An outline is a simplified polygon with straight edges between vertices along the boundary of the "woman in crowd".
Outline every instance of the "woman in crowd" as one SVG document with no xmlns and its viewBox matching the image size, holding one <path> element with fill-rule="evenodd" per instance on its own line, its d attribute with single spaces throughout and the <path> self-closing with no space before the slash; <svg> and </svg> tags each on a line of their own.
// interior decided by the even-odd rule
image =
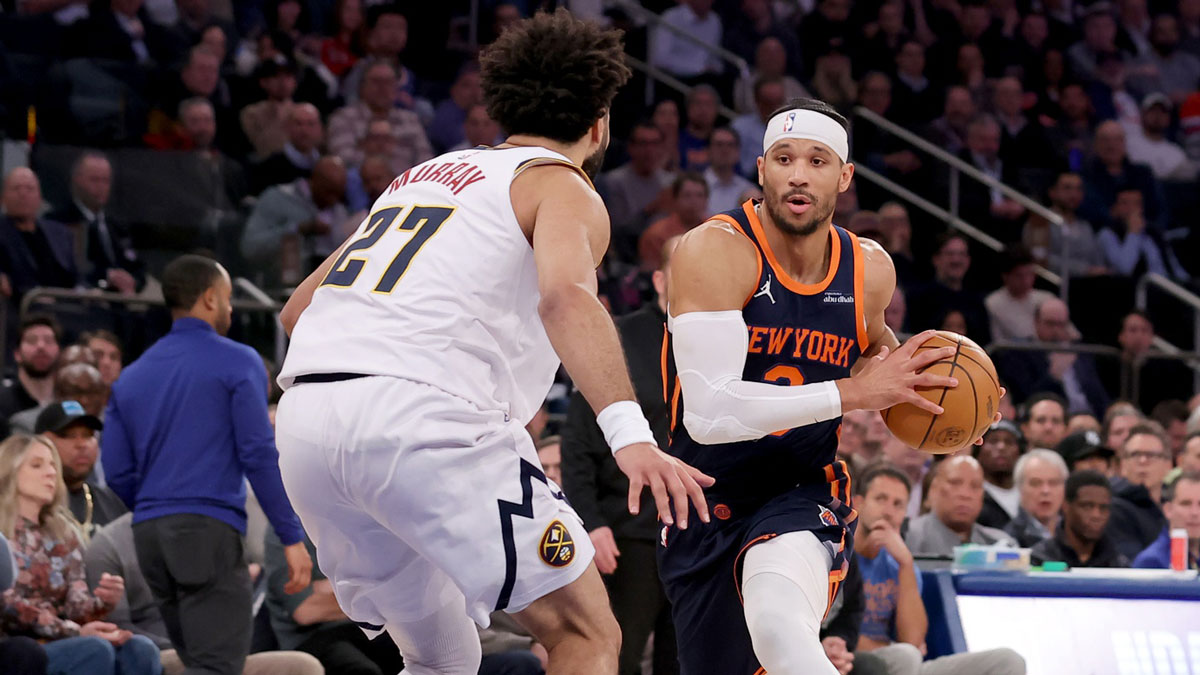
<svg viewBox="0 0 1200 675">
<path fill-rule="evenodd" d="M 100 619 L 115 607 L 124 592 L 123 578 L 106 574 L 93 594 L 88 591 L 79 535 L 73 527 L 65 507 L 66 493 L 59 459 L 53 445 L 41 437 L 15 435 L 0 443 L 0 532 L 10 539 L 18 569 L 16 584 L 0 596 L 4 602 L 0 623 L 5 634 L 27 636 L 46 641 L 50 674 L 93 675 L 161 675 L 161 664 L 158 649 L 148 638 L 134 635 Z"/>
</svg>

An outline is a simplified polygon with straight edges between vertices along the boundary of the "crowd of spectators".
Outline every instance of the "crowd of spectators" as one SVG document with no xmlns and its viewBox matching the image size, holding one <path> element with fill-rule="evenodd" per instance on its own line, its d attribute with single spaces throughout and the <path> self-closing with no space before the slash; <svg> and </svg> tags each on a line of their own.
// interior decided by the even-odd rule
<svg viewBox="0 0 1200 675">
<path fill-rule="evenodd" d="M 614 102 L 612 146 L 596 185 L 610 212 L 614 239 L 600 273 L 602 299 L 619 321 L 640 397 L 662 445 L 666 440 L 659 368 L 667 265 L 675 239 L 707 218 L 758 196 L 756 160 L 769 114 L 793 96 L 816 96 L 852 115 L 853 160 L 959 215 L 1004 245 L 998 254 L 861 177 L 838 200 L 835 222 L 883 244 L 895 263 L 899 285 L 885 319 L 900 336 L 931 327 L 963 332 L 979 343 L 1042 347 L 994 350 L 1006 417 L 973 453 L 935 460 L 890 438 L 878 415 L 847 415 L 839 450 L 855 470 L 860 499 L 903 502 L 874 513 L 825 647 L 842 672 L 879 660 L 892 672 L 915 672 L 924 631 L 908 598 L 879 596 L 911 571 L 913 556 L 945 556 L 957 542 L 1015 543 L 1074 566 L 1163 566 L 1167 527 L 1185 527 L 1200 542 L 1200 415 L 1191 370 L 1157 346 L 1156 324 L 1184 349 L 1172 315 L 1131 311 L 1135 279 L 1154 272 L 1189 287 L 1200 272 L 1190 217 L 1200 200 L 1194 187 L 1200 162 L 1200 0 L 989 0 L 682 0 L 644 0 L 665 24 L 745 58 L 745 71 L 685 38 L 614 6 L 566 3 L 627 30 L 627 50 L 689 86 L 686 94 L 636 78 Z M 437 154 L 503 140 L 483 103 L 473 33 L 484 46 L 510 23 L 549 3 L 483 3 L 477 32 L 454 3 L 396 4 L 379 0 L 8 0 L 0 17 L 0 118 L 9 137 L 32 141 L 30 163 L 7 172 L 0 195 L 0 295 L 7 297 L 5 353 L 14 369 L 0 388 L 0 423 L 12 437 L 0 447 L 0 531 L 11 540 L 23 565 L 65 570 L 62 575 L 21 580 L 6 594 L 0 659 L 19 652 L 56 672 L 181 672 L 206 642 L 184 636 L 187 621 L 159 610 L 172 584 L 170 546 L 158 543 L 160 568 L 139 567 L 137 502 L 122 474 L 110 488 L 100 450 L 123 368 L 165 330 L 131 329 L 127 313 L 112 306 L 82 314 L 44 303 L 21 317 L 21 301 L 34 288 L 95 289 L 128 296 L 161 297 L 164 261 L 184 251 L 203 251 L 273 293 L 284 295 L 359 224 L 394 176 Z M 673 627 L 654 569 L 655 522 L 624 512 L 624 484 L 581 398 L 563 386 L 534 433 L 545 465 L 561 464 L 564 489 L 589 528 L 626 640 L 621 673 L 639 672 L 643 648 L 653 635 L 653 673 L 673 672 Z M 220 582 L 251 580 L 265 603 L 255 626 L 230 623 L 254 644 L 244 672 L 393 672 L 400 667 L 394 644 L 368 640 L 341 615 L 305 536 L 282 525 L 284 533 L 247 530 L 245 566 L 237 559 Z M 960 176 L 954 200 L 947 166 L 853 111 L 857 105 L 900 125 L 1052 210 L 1064 223 L 1050 223 L 1004 193 Z M 540 672 L 544 650 L 502 627 L 485 638 L 488 672 Z M 315 581 L 301 593 L 284 592 L 302 547 Z M 153 402 L 133 397 L 117 424 L 150 425 Z M 1070 304 L 1040 278 L 1039 265 L 1072 281 Z M 1011 654 L 980 655 L 1005 673 Z M 286 520 L 267 487 L 273 522 Z M 245 510 L 265 517 L 252 494 Z"/>
</svg>

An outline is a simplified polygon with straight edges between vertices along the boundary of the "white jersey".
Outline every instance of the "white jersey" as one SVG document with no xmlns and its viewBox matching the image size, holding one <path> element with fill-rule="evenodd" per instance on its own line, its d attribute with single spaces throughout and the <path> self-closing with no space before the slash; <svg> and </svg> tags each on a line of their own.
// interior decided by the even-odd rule
<svg viewBox="0 0 1200 675">
<path fill-rule="evenodd" d="M 501 410 L 523 424 L 530 420 L 545 398 L 559 364 L 538 313 L 539 294 L 533 250 L 515 217 L 510 198 L 511 181 L 528 167 L 549 164 L 575 165 L 558 153 L 538 146 L 497 149 L 474 149 L 449 153 L 417 165 L 397 178 L 375 204 L 297 322 L 279 381 L 286 390 L 297 376 L 326 373 L 355 373 L 393 376 L 433 385 L 487 410 Z"/>
</svg>

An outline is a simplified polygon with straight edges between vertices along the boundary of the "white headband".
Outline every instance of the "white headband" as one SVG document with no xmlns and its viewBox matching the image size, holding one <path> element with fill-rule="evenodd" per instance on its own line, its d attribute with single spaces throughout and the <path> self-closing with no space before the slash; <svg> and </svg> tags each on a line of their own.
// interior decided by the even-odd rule
<svg viewBox="0 0 1200 675">
<path fill-rule="evenodd" d="M 776 115 L 768 122 L 763 141 L 764 156 L 777 141 L 784 139 L 801 139 L 817 141 L 826 144 L 844 163 L 848 158 L 848 137 L 845 128 L 834 119 L 822 113 L 811 110 L 796 109 L 782 112 Z"/>
</svg>

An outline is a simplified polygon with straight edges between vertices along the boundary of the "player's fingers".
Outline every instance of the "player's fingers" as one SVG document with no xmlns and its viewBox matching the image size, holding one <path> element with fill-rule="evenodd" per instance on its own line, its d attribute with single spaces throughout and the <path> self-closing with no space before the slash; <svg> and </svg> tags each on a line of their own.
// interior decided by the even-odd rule
<svg viewBox="0 0 1200 675">
<path fill-rule="evenodd" d="M 685 468 L 686 473 L 702 487 L 710 487 L 716 482 L 714 478 L 687 464 L 680 462 L 680 465 Z"/>
<path fill-rule="evenodd" d="M 710 518 L 706 500 L 701 484 L 697 481 L 694 475 L 698 475 L 707 478 L 711 481 L 712 479 L 699 472 L 695 469 L 683 464 L 685 470 L 681 472 L 681 478 L 693 505 L 694 505 L 701 521 L 706 523 L 710 522 Z"/>
<path fill-rule="evenodd" d="M 910 395 L 906 397 L 908 402 L 921 409 L 936 415 L 942 414 L 944 410 L 941 406 L 931 401 L 916 393 L 909 391 Z"/>
<path fill-rule="evenodd" d="M 688 492 L 680 478 L 672 467 L 671 474 L 665 478 L 665 482 L 670 495 L 678 527 L 682 530 L 687 529 L 688 525 Z"/>
<path fill-rule="evenodd" d="M 910 357 L 916 353 L 917 348 L 934 336 L 936 332 L 935 330 L 926 330 L 912 337 L 899 347 L 896 352 L 906 357 Z"/>
<path fill-rule="evenodd" d="M 879 351 L 874 358 L 879 361 L 886 360 L 887 356 L 889 355 L 890 351 L 889 347 L 886 345 L 881 346 Z"/>
<path fill-rule="evenodd" d="M 1000 390 L 999 394 L 1001 399 L 1003 399 L 1006 395 L 1007 391 L 1005 387 L 1001 387 Z"/>
<path fill-rule="evenodd" d="M 654 497 L 657 506 L 658 514 L 663 523 L 669 526 L 674 524 L 674 519 L 671 513 L 669 497 L 666 486 L 661 477 L 656 474 L 651 476 L 649 486 Z"/>
<path fill-rule="evenodd" d="M 641 493 L 645 485 L 639 477 L 635 476 L 630 478 L 630 485 L 628 495 L 628 510 L 633 515 L 638 515 L 640 510 Z"/>
<path fill-rule="evenodd" d="M 914 371 L 920 370 L 938 361 L 953 358 L 956 350 L 954 347 L 942 347 L 942 348 L 926 350 L 912 356 L 907 365 L 908 368 Z"/>
<path fill-rule="evenodd" d="M 940 387 L 953 388 L 959 385 L 957 378 L 929 373 L 928 372 L 915 375 L 909 380 L 910 387 Z"/>
</svg>

